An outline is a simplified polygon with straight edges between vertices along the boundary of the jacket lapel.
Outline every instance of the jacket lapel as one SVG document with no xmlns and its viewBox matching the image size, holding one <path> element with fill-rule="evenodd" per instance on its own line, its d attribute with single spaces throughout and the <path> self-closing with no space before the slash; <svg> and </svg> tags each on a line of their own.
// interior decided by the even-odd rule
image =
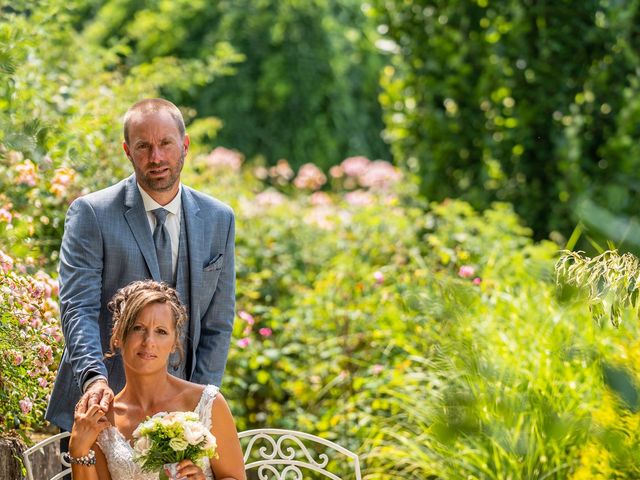
<svg viewBox="0 0 640 480">
<path fill-rule="evenodd" d="M 126 220 L 129 226 L 154 280 L 161 282 L 159 268 L 155 252 L 155 246 L 152 238 L 144 205 L 135 180 L 135 176 L 132 176 L 127 179 L 125 187 L 125 206 L 127 209 L 124 214 Z"/>
<path fill-rule="evenodd" d="M 182 201 L 186 227 L 189 253 L 190 303 L 190 314 L 192 318 L 199 319 L 202 313 L 199 311 L 200 301 L 200 288 L 202 280 L 203 259 L 206 259 L 206 248 L 204 234 L 204 224 L 200 214 L 200 209 L 191 192 L 183 185 L 182 192 Z M 189 322 L 191 339 L 195 338 L 195 334 L 194 330 L 196 322 Z"/>
</svg>

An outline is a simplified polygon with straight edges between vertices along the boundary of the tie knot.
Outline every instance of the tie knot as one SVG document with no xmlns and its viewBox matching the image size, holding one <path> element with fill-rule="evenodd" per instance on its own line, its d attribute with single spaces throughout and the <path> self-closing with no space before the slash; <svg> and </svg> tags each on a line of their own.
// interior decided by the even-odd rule
<svg viewBox="0 0 640 480">
<path fill-rule="evenodd" d="M 169 213 L 169 211 L 163 208 L 157 208 L 159 209 L 152 210 L 152 212 L 155 216 L 157 221 L 160 226 L 164 225 L 166 218 Z"/>
</svg>

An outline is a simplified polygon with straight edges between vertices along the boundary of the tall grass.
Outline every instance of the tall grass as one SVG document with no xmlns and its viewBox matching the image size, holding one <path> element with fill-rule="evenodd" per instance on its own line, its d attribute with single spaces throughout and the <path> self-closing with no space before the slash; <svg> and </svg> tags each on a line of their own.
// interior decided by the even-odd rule
<svg viewBox="0 0 640 480">
<path fill-rule="evenodd" d="M 506 252 L 485 270 L 482 288 L 476 295 L 456 291 L 456 284 L 446 280 L 447 297 L 458 299 L 456 315 L 445 321 L 435 321 L 427 309 L 415 313 L 427 327 L 427 333 L 417 341 L 425 354 L 412 361 L 412 371 L 405 375 L 402 382 L 390 380 L 378 393 L 387 406 L 377 417 L 385 419 L 372 431 L 369 441 L 367 479 L 537 479 L 638 478 L 640 474 L 637 449 L 638 407 L 625 400 L 624 389 L 633 389 L 637 378 L 637 326 L 632 323 L 620 329 L 604 329 L 593 321 L 581 297 L 560 301 L 552 278 L 546 273 L 541 281 L 539 271 L 552 272 L 553 260 L 549 246 L 528 245 L 519 252 Z M 615 381 L 627 384 L 615 389 Z"/>
</svg>

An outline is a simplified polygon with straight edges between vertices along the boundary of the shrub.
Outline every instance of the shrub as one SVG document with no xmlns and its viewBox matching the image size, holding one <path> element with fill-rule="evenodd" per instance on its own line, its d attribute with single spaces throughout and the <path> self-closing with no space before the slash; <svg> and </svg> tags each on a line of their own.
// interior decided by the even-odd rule
<svg viewBox="0 0 640 480">
<path fill-rule="evenodd" d="M 0 423 L 5 430 L 41 430 L 45 427 L 44 414 L 62 350 L 62 334 L 59 324 L 59 314 L 57 300 L 57 283 L 49 276 L 41 271 L 33 275 L 20 273 L 26 269 L 0 250 Z"/>
</svg>

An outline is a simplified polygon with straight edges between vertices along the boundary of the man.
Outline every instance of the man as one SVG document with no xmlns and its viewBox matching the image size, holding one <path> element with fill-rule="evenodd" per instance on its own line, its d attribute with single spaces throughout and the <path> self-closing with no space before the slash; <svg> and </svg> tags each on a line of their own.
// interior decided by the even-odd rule
<svg viewBox="0 0 640 480">
<path fill-rule="evenodd" d="M 124 121 L 124 152 L 133 165 L 134 175 L 108 188 L 82 197 L 73 202 L 67 213 L 61 248 L 59 273 L 61 314 L 65 348 L 45 418 L 64 430 L 71 431 L 75 404 L 83 410 L 98 402 L 106 412 L 114 395 L 124 386 L 124 373 L 120 356 L 103 357 L 108 352 L 112 321 L 107 304 L 117 290 L 135 280 L 150 278 L 174 285 L 188 310 L 189 322 L 181 334 L 186 360 L 180 364 L 177 357 L 171 362 L 174 375 L 199 383 L 220 385 L 229 347 L 235 309 L 234 220 L 232 209 L 220 202 L 181 184 L 180 175 L 190 142 L 179 108 L 164 99 L 146 99 L 135 104 L 127 111 Z"/>
</svg>

